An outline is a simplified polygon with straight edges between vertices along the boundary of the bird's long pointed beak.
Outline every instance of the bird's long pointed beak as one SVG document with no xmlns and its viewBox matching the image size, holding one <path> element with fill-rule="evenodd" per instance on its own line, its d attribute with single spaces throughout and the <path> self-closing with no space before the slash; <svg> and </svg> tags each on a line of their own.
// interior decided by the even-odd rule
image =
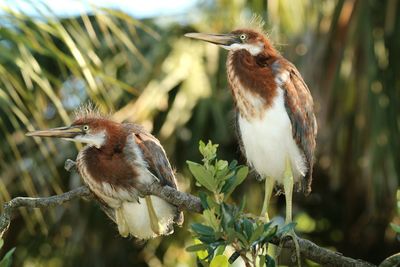
<svg viewBox="0 0 400 267">
<path fill-rule="evenodd" d="M 26 136 L 51 137 L 62 138 L 73 138 L 77 136 L 78 135 L 83 133 L 81 127 L 77 126 L 69 126 L 67 127 L 60 127 L 51 129 L 43 130 L 33 131 L 26 133 Z"/>
<path fill-rule="evenodd" d="M 237 42 L 237 36 L 233 34 L 217 34 L 197 33 L 187 33 L 183 36 L 187 37 L 204 41 L 219 45 L 229 46 L 230 45 Z"/>
</svg>

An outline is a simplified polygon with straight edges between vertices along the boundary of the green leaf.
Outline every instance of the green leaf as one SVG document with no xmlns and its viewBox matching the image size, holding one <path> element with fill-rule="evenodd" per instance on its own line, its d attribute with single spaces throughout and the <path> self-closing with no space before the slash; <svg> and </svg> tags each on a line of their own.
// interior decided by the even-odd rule
<svg viewBox="0 0 400 267">
<path fill-rule="evenodd" d="M 215 180 L 216 180 L 218 185 L 217 190 L 218 188 L 218 193 L 223 193 L 222 189 L 226 183 L 230 178 L 234 176 L 234 172 L 229 170 L 228 168 L 224 168 L 226 169 L 218 170 L 217 171 L 215 175 Z"/>
<path fill-rule="evenodd" d="M 15 250 L 15 248 L 12 248 L 12 249 L 8 251 L 0 262 L 0 267 L 10 267 L 12 263 L 12 256 Z"/>
<path fill-rule="evenodd" d="M 209 244 L 213 243 L 217 240 L 216 239 L 214 236 L 208 235 L 204 235 L 202 236 L 198 236 L 198 238 L 202 243 Z M 210 249 L 209 247 L 208 251 Z"/>
<path fill-rule="evenodd" d="M 214 236 L 214 232 L 213 228 L 210 227 L 202 224 L 197 223 L 193 223 L 191 226 L 192 230 L 199 235 L 204 236 Z"/>
<path fill-rule="evenodd" d="M 238 239 L 242 242 L 245 247 L 249 249 L 249 246 L 250 244 L 245 236 L 241 233 L 237 232 L 236 234 L 237 234 Z"/>
<path fill-rule="evenodd" d="M 212 210 L 208 210 L 208 209 L 203 211 L 203 215 L 206 221 L 214 230 L 214 231 L 218 231 L 220 223 L 220 222 L 215 215 L 215 214 Z"/>
<path fill-rule="evenodd" d="M 218 181 L 218 192 L 220 193 L 224 193 L 224 189 L 226 188 L 226 183 L 227 183 L 232 180 L 232 179 L 235 175 L 234 171 L 230 171 L 229 169 L 225 169 L 225 170 L 217 172 L 216 177 L 216 178 Z"/>
<path fill-rule="evenodd" d="M 264 267 L 266 262 L 266 256 L 264 255 L 259 255 L 259 267 Z"/>
<path fill-rule="evenodd" d="M 206 146 L 204 142 L 201 140 L 199 142 L 199 149 L 200 153 L 204 156 L 205 152 L 205 146 Z"/>
<path fill-rule="evenodd" d="M 249 241 L 250 245 L 251 244 L 261 237 L 264 232 L 264 225 L 262 224 L 260 225 L 256 228 L 251 236 L 250 240 Z"/>
<path fill-rule="evenodd" d="M 270 228 L 265 225 L 264 228 L 264 232 L 262 236 L 262 242 L 264 242 L 264 243 L 269 241 L 270 239 L 276 235 L 278 228 L 278 227 L 276 224 L 274 227 Z"/>
<path fill-rule="evenodd" d="M 199 183 L 207 189 L 212 192 L 215 192 L 217 186 L 215 182 L 214 178 L 211 172 L 207 170 L 201 165 L 197 163 L 189 161 L 187 161 L 188 167 L 192 174 Z"/>
<path fill-rule="evenodd" d="M 203 251 L 201 250 L 205 251 L 208 247 L 208 244 L 205 244 L 202 243 L 198 244 L 192 245 L 186 248 L 186 251 L 188 252 L 192 252 Z"/>
<path fill-rule="evenodd" d="M 244 209 L 246 205 L 246 200 L 247 200 L 246 196 L 243 196 L 240 202 L 239 211 L 239 213 L 243 213 Z"/>
<path fill-rule="evenodd" d="M 203 155 L 204 159 L 203 161 L 208 161 L 206 162 L 213 160 L 215 157 L 216 159 L 216 154 L 218 146 L 218 144 L 213 145 L 211 141 L 209 140 L 206 146 L 203 141 L 200 141 L 199 144 L 199 150 L 202 155 Z"/>
<path fill-rule="evenodd" d="M 226 235 L 226 240 L 228 244 L 232 243 L 236 237 L 235 234 L 235 230 L 231 228 L 226 228 L 228 229 L 224 229 L 224 231 Z"/>
<path fill-rule="evenodd" d="M 230 170 L 234 170 L 236 167 L 238 163 L 237 160 L 235 160 L 231 161 L 231 163 L 229 164 L 229 168 Z"/>
<path fill-rule="evenodd" d="M 228 179 L 221 191 L 225 194 L 224 198 L 227 199 L 237 186 L 239 186 L 244 180 L 247 177 L 248 173 L 249 170 L 247 166 L 241 166 L 243 167 L 239 167 L 239 168 L 235 175 Z"/>
<path fill-rule="evenodd" d="M 218 255 L 211 261 L 210 266 L 211 267 L 229 267 L 229 265 L 228 258 L 224 255 Z"/>
<path fill-rule="evenodd" d="M 291 230 L 293 230 L 295 228 L 296 222 L 292 222 L 290 223 L 285 225 L 281 228 L 279 228 L 276 234 L 276 235 L 280 235 L 279 236 L 290 231 Z"/>
<path fill-rule="evenodd" d="M 400 234 L 400 225 L 397 225 L 393 223 L 390 223 L 390 224 L 392 228 L 396 233 Z"/>
<path fill-rule="evenodd" d="M 277 227 L 277 225 L 275 225 L 272 227 L 271 228 L 272 222 L 273 221 L 268 221 L 270 222 L 264 223 L 264 231 L 266 231 Z"/>
<path fill-rule="evenodd" d="M 245 236 L 241 233 L 237 232 L 231 228 L 227 230 L 228 235 L 231 237 L 228 237 L 232 240 L 236 239 L 235 238 L 242 242 L 243 246 L 246 248 L 250 247 L 249 246 L 249 243 Z"/>
<path fill-rule="evenodd" d="M 274 267 L 276 266 L 275 261 L 270 255 L 266 254 L 265 257 L 266 255 L 266 262 L 265 262 L 267 267 Z"/>
<path fill-rule="evenodd" d="M 217 171 L 218 170 L 220 171 L 226 169 L 228 170 L 228 162 L 225 160 L 218 160 L 216 164 Z"/>
<path fill-rule="evenodd" d="M 197 257 L 202 260 L 206 259 L 208 256 L 208 254 L 207 249 L 203 249 L 205 250 L 200 250 L 196 252 Z M 195 239 L 194 241 L 195 245 L 202 245 L 202 243 L 199 239 Z"/>
<path fill-rule="evenodd" d="M 249 170 L 250 169 L 246 166 L 244 166 L 240 168 L 237 172 L 236 176 L 237 178 L 235 184 L 237 186 L 239 185 L 244 181 L 248 174 Z"/>
<path fill-rule="evenodd" d="M 252 235 L 254 228 L 253 229 L 253 224 L 249 219 L 245 218 L 243 220 L 243 227 L 245 232 L 248 239 L 250 239 L 250 238 Z"/>
<path fill-rule="evenodd" d="M 232 214 L 230 214 L 228 206 L 224 203 L 221 205 L 221 209 L 222 215 L 221 213 L 222 221 L 222 225 L 225 230 L 231 227 L 233 227 L 233 223 L 234 223 Z"/>
<path fill-rule="evenodd" d="M 205 192 L 201 191 L 200 193 L 199 191 L 199 196 L 203 209 L 209 209 L 209 207 L 207 201 L 207 194 Z"/>
<path fill-rule="evenodd" d="M 223 173 L 221 172 L 222 177 L 219 178 L 220 180 L 225 181 L 229 180 L 231 178 L 235 175 L 234 171 L 229 171 L 229 169 L 225 169 L 225 171 Z"/>
<path fill-rule="evenodd" d="M 224 253 L 226 246 L 227 245 L 221 245 L 219 246 L 218 246 L 215 252 L 215 254 L 216 256 L 221 255 Z"/>
<path fill-rule="evenodd" d="M 215 210 L 217 214 L 219 214 L 218 209 L 219 211 L 219 204 L 215 202 L 215 201 L 211 196 L 207 196 L 206 201 L 209 208 L 209 209 L 213 209 Z"/>
<path fill-rule="evenodd" d="M 4 240 L 0 238 L 0 250 L 4 244 Z"/>
</svg>

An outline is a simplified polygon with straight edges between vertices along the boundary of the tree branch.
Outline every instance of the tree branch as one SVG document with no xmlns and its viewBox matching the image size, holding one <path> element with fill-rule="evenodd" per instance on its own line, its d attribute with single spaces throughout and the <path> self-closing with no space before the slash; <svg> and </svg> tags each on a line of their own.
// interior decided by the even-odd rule
<svg viewBox="0 0 400 267">
<path fill-rule="evenodd" d="M 149 195 L 155 195 L 178 207 L 179 210 L 183 211 L 185 210 L 191 212 L 198 213 L 202 213 L 203 209 L 201 205 L 200 199 L 197 197 L 184 192 L 179 191 L 169 186 L 163 186 L 158 183 L 154 183 L 149 185 L 139 185 L 138 189 L 142 194 Z"/>
<path fill-rule="evenodd" d="M 85 185 L 62 194 L 54 196 L 37 198 L 23 197 L 17 197 L 4 204 L 4 210 L 0 217 L 0 239 L 8 228 L 12 219 L 12 215 L 16 209 L 20 207 L 37 208 L 45 208 L 58 206 L 73 199 L 91 196 L 90 190 Z M 300 248 L 300 252 L 303 257 L 314 261 L 324 266 L 341 266 L 348 267 L 369 266 L 371 267 L 376 265 L 363 261 L 346 257 L 339 253 L 323 248 L 308 240 L 297 237 Z M 177 190 L 168 186 L 162 186 L 158 183 L 154 183 L 149 185 L 141 185 L 138 189 L 143 195 L 155 195 L 178 207 L 180 210 L 184 210 L 196 213 L 201 213 L 203 209 L 199 198 L 194 196 Z M 281 240 L 277 238 L 272 242 L 278 244 L 283 241 L 284 243 L 283 247 L 291 249 L 296 249 L 293 240 Z M 75 166 L 75 161 L 67 160 L 64 167 L 70 172 Z"/>
<path fill-rule="evenodd" d="M 341 253 L 332 251 L 328 249 L 321 247 L 310 241 L 296 236 L 300 249 L 300 254 L 304 257 L 320 264 L 323 266 L 332 266 L 355 267 L 372 267 L 377 266 L 362 260 L 350 258 L 342 255 Z M 295 250 L 295 245 L 292 239 L 287 240 L 283 240 L 276 238 L 271 242 L 277 245 L 282 242 L 284 242 L 283 247 Z"/>
<path fill-rule="evenodd" d="M 62 194 L 48 197 L 40 197 L 36 198 L 28 197 L 17 197 L 8 202 L 4 203 L 3 208 L 3 212 L 0 217 L 0 238 L 2 238 L 3 234 L 8 230 L 13 214 L 15 210 L 21 207 L 34 208 L 45 208 L 57 206 L 61 205 L 73 199 L 91 196 L 90 190 L 86 186 L 82 186 Z"/>
</svg>

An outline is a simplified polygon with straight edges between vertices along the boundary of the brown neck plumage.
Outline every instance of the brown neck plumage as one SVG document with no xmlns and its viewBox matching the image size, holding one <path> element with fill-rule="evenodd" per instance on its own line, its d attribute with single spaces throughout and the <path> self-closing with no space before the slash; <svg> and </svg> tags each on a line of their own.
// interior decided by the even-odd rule
<svg viewBox="0 0 400 267">
<path fill-rule="evenodd" d="M 132 167 L 132 163 L 128 162 L 128 160 L 132 160 L 132 157 L 127 158 L 124 152 L 127 144 L 127 140 L 130 135 L 128 131 L 122 127 L 118 127 L 118 125 L 109 125 L 107 128 L 107 132 L 106 143 L 99 149 L 93 146 L 85 148 L 83 152 L 83 157 L 84 165 L 91 178 L 99 182 L 107 182 L 116 186 L 126 187 L 133 186 L 134 179 L 138 174 L 136 170 Z"/>
<path fill-rule="evenodd" d="M 277 86 L 274 77 L 273 71 L 270 65 L 274 62 L 274 58 L 263 53 L 254 57 L 247 50 L 240 50 L 238 51 L 230 51 L 228 56 L 227 67 L 228 80 L 234 97 L 236 105 L 242 115 L 248 119 L 252 117 L 262 116 L 263 112 L 259 112 L 259 111 L 269 107 L 277 93 Z"/>
</svg>

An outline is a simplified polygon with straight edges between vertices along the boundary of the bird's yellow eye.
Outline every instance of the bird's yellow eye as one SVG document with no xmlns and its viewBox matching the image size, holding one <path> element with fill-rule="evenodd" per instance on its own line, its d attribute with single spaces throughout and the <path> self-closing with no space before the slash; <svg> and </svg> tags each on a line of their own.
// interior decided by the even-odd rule
<svg viewBox="0 0 400 267">
<path fill-rule="evenodd" d="M 88 125 L 84 125 L 83 128 L 84 131 L 88 131 L 89 130 L 89 126 Z"/>
<path fill-rule="evenodd" d="M 243 41 L 247 39 L 247 38 L 246 34 L 241 34 L 239 38 Z"/>
</svg>

